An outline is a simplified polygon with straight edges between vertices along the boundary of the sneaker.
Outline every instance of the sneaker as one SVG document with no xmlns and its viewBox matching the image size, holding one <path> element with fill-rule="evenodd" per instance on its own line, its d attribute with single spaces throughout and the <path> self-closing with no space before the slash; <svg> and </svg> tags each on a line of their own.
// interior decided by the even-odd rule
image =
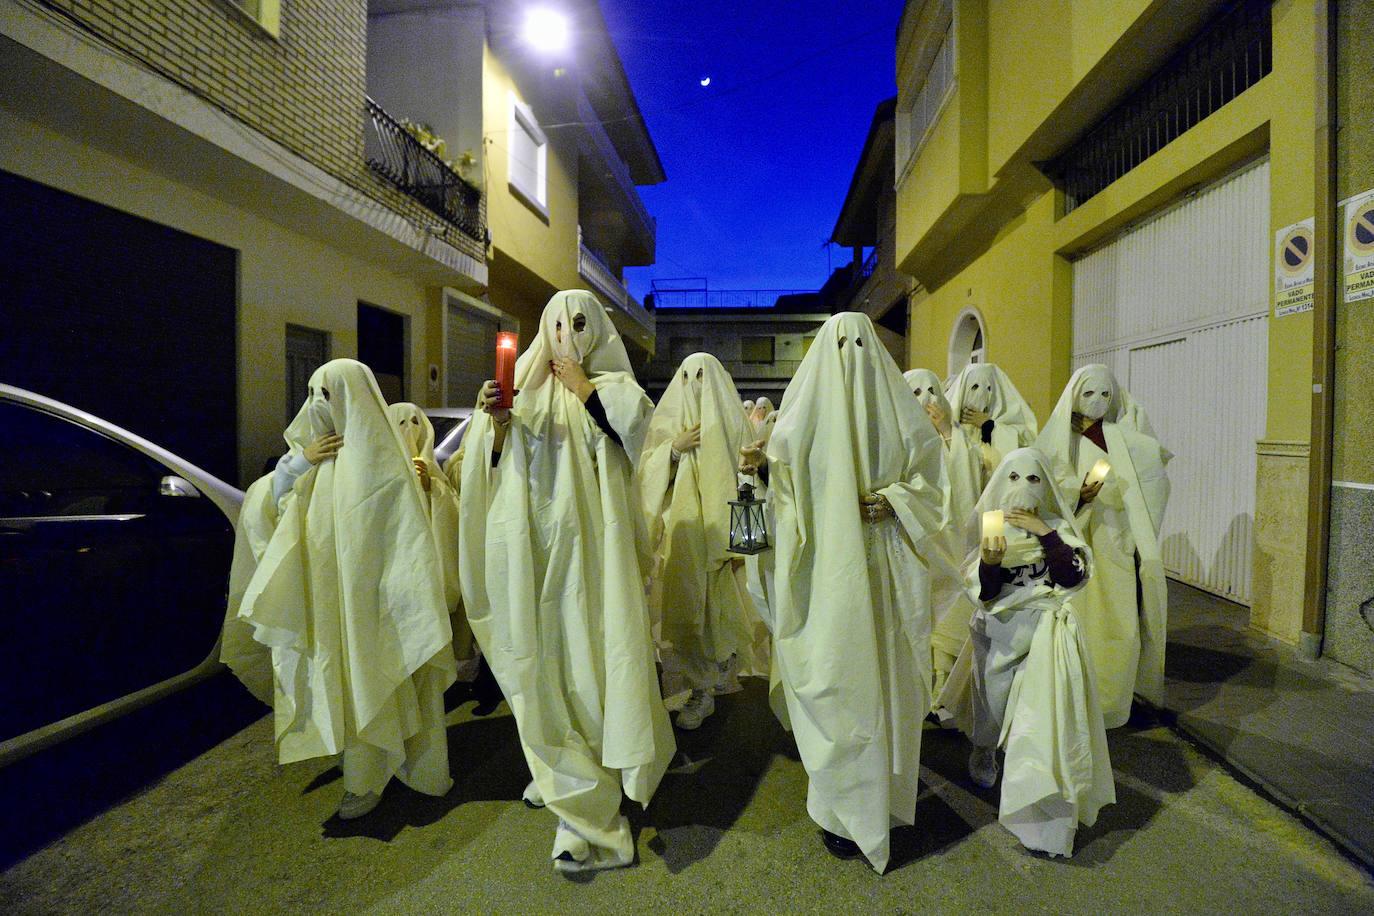
<svg viewBox="0 0 1374 916">
<path fill-rule="evenodd" d="M 737 654 L 732 654 L 726 661 L 718 663 L 720 679 L 716 686 L 712 689 L 712 693 L 716 696 L 726 695 L 741 691 L 743 687 L 738 677 L 739 658 Z"/>
<path fill-rule="evenodd" d="M 338 811 L 338 818 L 345 820 L 358 818 L 365 815 L 374 809 L 380 801 L 381 793 L 377 792 L 369 792 L 362 795 L 358 795 L 345 791 L 342 797 Z"/>
<path fill-rule="evenodd" d="M 999 771 L 995 748 L 989 748 L 975 747 L 971 753 L 968 762 L 968 770 L 970 777 L 975 784 L 983 788 L 991 788 L 997 781 Z"/>
<path fill-rule="evenodd" d="M 580 835 L 564 821 L 560 819 L 555 835 L 555 839 L 552 856 L 557 867 L 560 862 L 576 865 L 587 862 L 591 856 L 591 847 L 587 840 Z"/>
<path fill-rule="evenodd" d="M 854 859 L 861 855 L 861 850 L 856 842 L 827 830 L 822 829 L 822 841 L 827 851 L 837 858 L 844 860 Z"/>
<path fill-rule="evenodd" d="M 714 696 L 710 690 L 698 690 L 694 689 L 690 697 L 679 713 L 675 723 L 678 728 L 686 730 L 693 730 L 699 727 L 706 718 L 714 712 L 715 705 Z"/>
</svg>

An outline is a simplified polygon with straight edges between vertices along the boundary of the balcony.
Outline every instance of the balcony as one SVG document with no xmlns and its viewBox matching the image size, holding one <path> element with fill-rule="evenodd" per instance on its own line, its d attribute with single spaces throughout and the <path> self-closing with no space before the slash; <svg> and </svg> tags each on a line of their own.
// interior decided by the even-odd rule
<svg viewBox="0 0 1374 916">
<path fill-rule="evenodd" d="M 466 181 L 439 156 L 427 148 L 400 123 L 370 98 L 366 98 L 368 130 L 364 133 L 368 166 L 387 181 L 474 240 L 482 243 L 486 237 L 480 190 Z"/>
<path fill-rule="evenodd" d="M 605 238 L 608 246 L 624 254 L 628 265 L 652 264 L 654 260 L 657 223 L 645 207 L 627 166 L 585 94 L 579 90 L 576 94 L 577 118 L 585 127 L 583 155 L 584 169 L 579 189 L 579 206 L 590 237 L 594 240 Z"/>
<path fill-rule="evenodd" d="M 624 315 L 632 319 L 652 338 L 655 331 L 654 317 L 638 302 L 631 296 L 627 288 L 601 258 L 583 242 L 581 226 L 579 228 L 579 252 L 578 261 L 579 275 L 590 283 L 594 288 L 617 304 Z"/>
</svg>

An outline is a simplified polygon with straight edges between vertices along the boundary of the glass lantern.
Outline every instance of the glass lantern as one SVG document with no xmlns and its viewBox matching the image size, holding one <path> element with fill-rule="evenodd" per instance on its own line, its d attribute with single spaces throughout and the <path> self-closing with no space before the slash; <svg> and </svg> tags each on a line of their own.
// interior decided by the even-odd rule
<svg viewBox="0 0 1374 916">
<path fill-rule="evenodd" d="M 744 481 L 738 487 L 738 499 L 730 501 L 730 540 L 728 548 L 730 552 L 749 555 L 756 554 L 768 548 L 769 544 L 763 513 L 764 501 L 755 498 L 753 485 Z"/>
</svg>

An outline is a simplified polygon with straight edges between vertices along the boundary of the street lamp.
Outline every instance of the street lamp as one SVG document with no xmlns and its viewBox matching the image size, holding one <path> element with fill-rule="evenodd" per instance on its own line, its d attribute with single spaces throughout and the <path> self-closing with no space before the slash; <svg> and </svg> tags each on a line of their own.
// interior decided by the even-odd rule
<svg viewBox="0 0 1374 916">
<path fill-rule="evenodd" d="M 524 27 L 524 37 L 527 43 L 541 52 L 552 52 L 564 49 L 568 45 L 569 37 L 568 21 L 564 15 L 548 7 L 533 7 L 526 11 Z"/>
</svg>

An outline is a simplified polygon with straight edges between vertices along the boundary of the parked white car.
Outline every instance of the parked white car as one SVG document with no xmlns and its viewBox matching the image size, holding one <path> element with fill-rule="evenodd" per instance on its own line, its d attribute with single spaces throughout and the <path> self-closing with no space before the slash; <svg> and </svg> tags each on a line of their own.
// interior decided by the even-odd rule
<svg viewBox="0 0 1374 916">
<path fill-rule="evenodd" d="M 235 524 L 243 497 L 242 491 L 147 440 L 87 412 L 22 389 L 0 384 L 0 697 L 0 768 L 152 702 L 220 671 L 218 640 L 225 610 Z"/>
</svg>

